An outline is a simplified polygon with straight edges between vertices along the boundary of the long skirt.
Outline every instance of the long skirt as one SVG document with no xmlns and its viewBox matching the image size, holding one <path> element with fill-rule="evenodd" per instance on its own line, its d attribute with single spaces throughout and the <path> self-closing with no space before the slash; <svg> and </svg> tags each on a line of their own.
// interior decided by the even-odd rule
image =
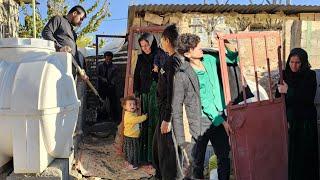
<svg viewBox="0 0 320 180">
<path fill-rule="evenodd" d="M 124 150 L 125 160 L 127 161 L 132 165 L 135 167 L 138 166 L 139 161 L 138 163 L 139 147 L 139 138 L 126 137 L 125 135 L 124 139 L 123 152 Z"/>
<path fill-rule="evenodd" d="M 139 161 L 143 163 L 144 162 L 151 162 L 153 158 L 152 157 L 152 143 L 155 130 L 157 124 L 159 119 L 159 110 L 157 105 L 157 101 L 156 90 L 157 84 L 154 80 L 151 85 L 149 93 L 143 93 L 141 99 L 142 97 L 142 112 L 143 114 L 147 113 L 148 115 L 148 119 L 142 123 L 141 127 L 140 140 L 140 142 Z"/>
<path fill-rule="evenodd" d="M 289 162 L 289 180 L 319 180 L 319 171 L 318 138 L 317 127 L 316 112 L 312 106 L 307 111 L 311 113 L 305 113 L 300 117 L 293 113 L 296 110 L 294 109 L 287 108 L 287 115 L 289 122 L 290 127 L 289 130 L 289 152 L 288 156 Z"/>
</svg>

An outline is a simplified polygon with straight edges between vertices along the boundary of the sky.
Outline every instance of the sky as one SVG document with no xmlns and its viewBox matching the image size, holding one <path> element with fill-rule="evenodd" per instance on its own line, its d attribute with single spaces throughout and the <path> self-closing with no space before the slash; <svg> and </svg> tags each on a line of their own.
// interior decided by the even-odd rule
<svg viewBox="0 0 320 180">
<path fill-rule="evenodd" d="M 136 5 L 141 4 L 202 4 L 205 0 L 109 0 L 110 6 L 111 17 L 106 18 L 102 23 L 98 30 L 95 34 L 102 34 L 123 35 L 126 33 L 127 23 L 128 6 L 135 2 Z M 320 0 L 291 0 L 291 4 L 296 5 L 320 5 Z M 40 9 L 40 14 L 45 18 L 47 11 L 46 4 L 47 0 L 37 0 L 40 4 L 38 5 Z M 249 4 L 250 0 L 229 0 L 227 4 Z M 67 0 L 68 4 L 69 4 L 69 8 L 77 4 L 78 0 Z M 266 0 L 251 0 L 256 4 L 261 4 L 262 2 L 266 2 Z M 216 0 L 207 0 L 207 3 L 211 4 L 215 4 Z M 85 8 L 89 8 L 90 4 L 84 4 Z M 228 0 L 218 0 L 220 2 L 225 2 Z M 84 24 L 87 23 L 85 19 Z M 281 0 L 284 2 L 287 0 Z"/>
</svg>

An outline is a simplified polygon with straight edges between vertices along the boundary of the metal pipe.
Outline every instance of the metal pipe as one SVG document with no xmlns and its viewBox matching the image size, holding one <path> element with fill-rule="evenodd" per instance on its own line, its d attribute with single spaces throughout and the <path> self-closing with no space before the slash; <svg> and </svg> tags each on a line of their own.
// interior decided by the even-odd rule
<svg viewBox="0 0 320 180">
<path fill-rule="evenodd" d="M 271 75 L 270 60 L 269 56 L 268 51 L 267 37 L 265 36 L 264 35 L 264 39 L 266 54 L 265 53 L 267 62 L 268 75 L 268 79 L 269 91 L 269 95 L 270 101 L 273 101 L 272 90 L 272 86 Z"/>
<path fill-rule="evenodd" d="M 247 105 L 247 100 L 246 95 L 245 86 L 249 86 L 245 83 L 245 81 L 243 69 L 243 63 L 240 58 L 240 49 L 239 40 L 240 39 L 236 38 L 237 44 L 238 57 L 239 59 L 240 71 L 241 81 L 242 91 L 244 104 Z"/>
<path fill-rule="evenodd" d="M 35 0 L 32 0 L 33 12 L 33 37 L 36 38 L 36 33 L 37 35 L 36 30 L 36 4 Z"/>
<path fill-rule="evenodd" d="M 95 62 L 96 72 L 95 70 L 97 76 L 98 74 L 98 63 L 99 57 L 97 56 L 99 56 L 98 52 L 99 46 L 99 36 L 96 36 L 96 40 L 95 38 L 96 44 L 96 48 L 95 46 L 96 50 L 95 48 L 96 52 L 96 57 L 95 61 L 96 63 Z M 99 82 L 99 78 L 97 78 L 96 80 L 96 84 L 97 86 Z"/>
<path fill-rule="evenodd" d="M 221 74 L 223 78 L 222 79 L 223 87 L 225 98 L 225 104 L 228 106 L 230 103 L 232 99 L 231 98 L 230 87 L 229 83 L 229 79 L 227 67 L 226 57 L 225 52 L 226 54 L 224 40 L 227 38 L 219 36 L 218 35 L 219 49 L 219 56 L 220 62 Z"/>
<path fill-rule="evenodd" d="M 259 92 L 258 79 L 256 64 L 256 51 L 255 46 L 253 41 L 253 37 L 249 38 L 251 39 L 252 55 L 253 59 L 254 71 L 255 79 L 257 94 L 258 101 L 260 104 L 260 96 Z"/>
</svg>

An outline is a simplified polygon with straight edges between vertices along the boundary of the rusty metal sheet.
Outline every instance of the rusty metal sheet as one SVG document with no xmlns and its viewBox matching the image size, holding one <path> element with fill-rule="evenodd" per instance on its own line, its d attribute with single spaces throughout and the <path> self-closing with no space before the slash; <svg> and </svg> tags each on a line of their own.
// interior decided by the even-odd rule
<svg viewBox="0 0 320 180">
<path fill-rule="evenodd" d="M 288 169 L 287 140 L 287 122 L 285 114 L 285 105 L 283 96 L 277 99 L 273 97 L 270 66 L 275 64 L 278 66 L 272 72 L 281 72 L 282 66 L 280 47 L 280 34 L 277 32 L 257 32 L 250 33 L 223 35 L 219 35 L 219 52 L 222 77 L 225 99 L 227 106 L 228 121 L 235 132 L 230 137 L 235 172 L 234 173 L 237 180 L 283 180 L 287 179 Z M 256 102 L 247 102 L 246 100 L 241 104 L 232 105 L 230 91 L 230 87 L 226 61 L 225 48 L 225 40 L 233 40 L 237 39 L 237 49 L 239 53 L 240 63 L 239 62 L 242 82 L 242 86 L 245 86 L 244 74 L 249 70 L 255 78 L 252 78 L 255 82 L 257 94 L 257 98 Z M 268 85 L 264 88 L 268 90 L 268 100 L 260 99 L 259 92 L 259 81 L 258 72 L 259 64 L 266 65 L 265 71 Z M 244 47 L 241 42 L 246 41 L 247 43 Z M 280 73 L 280 82 L 282 82 L 282 73 Z M 252 65 L 243 65 L 248 62 Z M 244 100 L 246 98 L 245 93 L 243 93 Z"/>
</svg>

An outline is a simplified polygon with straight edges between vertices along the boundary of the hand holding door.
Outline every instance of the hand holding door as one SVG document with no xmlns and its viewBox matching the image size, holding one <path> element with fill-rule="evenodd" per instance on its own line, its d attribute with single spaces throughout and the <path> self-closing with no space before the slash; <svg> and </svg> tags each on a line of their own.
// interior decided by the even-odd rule
<svg viewBox="0 0 320 180">
<path fill-rule="evenodd" d="M 228 136 L 229 136 L 229 135 L 234 133 L 232 128 L 230 126 L 228 122 L 226 121 L 224 121 L 223 124 L 225 130 Z"/>
<path fill-rule="evenodd" d="M 288 86 L 285 81 L 283 81 L 283 85 L 281 84 L 278 85 L 278 91 L 283 94 L 286 94 L 288 89 Z"/>
</svg>

